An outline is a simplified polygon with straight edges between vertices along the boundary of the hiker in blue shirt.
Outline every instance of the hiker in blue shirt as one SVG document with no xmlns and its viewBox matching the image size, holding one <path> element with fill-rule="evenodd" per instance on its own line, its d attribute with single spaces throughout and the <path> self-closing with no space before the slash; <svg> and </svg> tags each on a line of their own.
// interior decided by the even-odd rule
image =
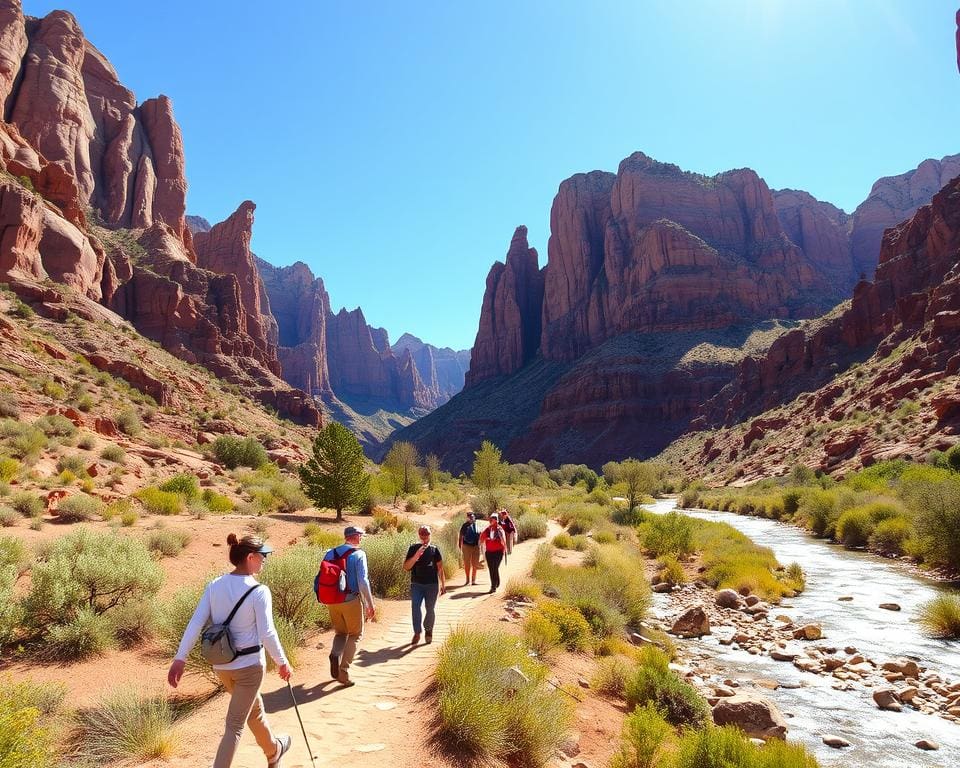
<svg viewBox="0 0 960 768">
<path fill-rule="evenodd" d="M 363 632 L 364 619 L 373 620 L 375 616 L 374 600 L 369 582 L 366 553 L 359 548 L 364 531 L 353 526 L 347 526 L 344 531 L 345 543 L 333 548 L 326 553 L 324 560 L 337 560 L 351 549 L 355 550 L 346 557 L 346 578 L 348 594 L 342 603 L 328 605 L 331 621 L 335 634 L 329 657 L 331 677 L 345 686 L 353 685 L 349 670 Z"/>
</svg>

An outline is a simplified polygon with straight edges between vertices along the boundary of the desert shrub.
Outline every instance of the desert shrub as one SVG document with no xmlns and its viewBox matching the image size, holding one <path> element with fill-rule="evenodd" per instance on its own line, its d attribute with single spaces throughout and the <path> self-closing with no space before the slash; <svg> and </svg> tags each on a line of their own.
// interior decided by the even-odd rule
<svg viewBox="0 0 960 768">
<path fill-rule="evenodd" d="M 45 718 L 61 712 L 67 693 L 67 688 L 65 684 L 56 682 L 36 683 L 31 680 L 22 680 L 16 683 L 6 679 L 3 683 L 3 695 L 9 695 L 19 702 L 22 706 L 37 709 Z"/>
<path fill-rule="evenodd" d="M 591 638 L 591 627 L 579 610 L 572 606 L 553 600 L 545 600 L 537 605 L 529 617 L 540 616 L 558 629 L 560 642 L 566 650 L 576 651 L 583 651 L 589 649 Z"/>
<path fill-rule="evenodd" d="M 20 408 L 12 392 L 5 391 L 0 391 L 0 418 L 19 418 L 20 414 Z"/>
<path fill-rule="evenodd" d="M 629 659 L 622 655 L 617 654 L 601 659 L 597 666 L 591 685 L 593 689 L 604 695 L 614 697 L 623 698 L 625 694 L 626 684 L 633 671 L 633 665 Z"/>
<path fill-rule="evenodd" d="M 136 410 L 128 407 L 123 409 L 115 415 L 114 421 L 120 431 L 129 436 L 137 436 L 142 430 L 142 423 Z"/>
<path fill-rule="evenodd" d="M 806 584 L 806 578 L 801 566 L 798 562 L 792 562 L 786 569 L 786 580 L 791 586 L 795 592 L 800 592 L 804 591 Z"/>
<path fill-rule="evenodd" d="M 77 443 L 77 447 L 84 450 L 91 450 L 95 447 L 96 443 L 95 439 L 92 435 L 86 434 L 79 438 Z"/>
<path fill-rule="evenodd" d="M 661 650 L 648 645 L 641 653 L 638 666 L 627 681 L 625 688 L 625 697 L 628 707 L 632 708 L 649 702 L 662 711 L 666 720 L 674 726 L 683 726 L 702 727 L 707 721 L 709 709 L 705 701 L 694 688 L 682 680 L 668 668 L 669 659 Z"/>
<path fill-rule="evenodd" d="M 275 622 L 278 638 L 289 663 L 292 667 L 297 668 L 299 661 L 299 649 L 307 643 L 307 630 L 296 626 L 285 618 L 277 616 Z M 267 661 L 266 668 L 268 672 L 272 672 L 278 667 L 268 652 L 266 656 Z"/>
<path fill-rule="evenodd" d="M 521 765 L 542 765 L 551 757 L 563 737 L 572 714 L 571 704 L 563 694 L 544 684 L 549 670 L 527 654 L 527 648 L 513 636 L 503 632 L 456 629 L 439 650 L 435 677 L 438 685 L 438 729 L 440 737 L 454 748 L 461 759 L 488 762 L 495 760 Z M 512 668 L 520 669 L 522 676 L 510 672 Z"/>
<path fill-rule="evenodd" d="M 229 469 L 233 469 L 240 466 L 245 466 L 256 470 L 268 462 L 266 451 L 258 441 L 251 437 L 243 439 L 230 436 L 222 435 L 215 440 L 212 446 L 212 451 L 217 460 Z"/>
<path fill-rule="evenodd" d="M 412 514 L 422 514 L 422 504 L 418 499 L 412 498 L 407 500 L 404 509 L 405 513 L 409 515 Z"/>
<path fill-rule="evenodd" d="M 688 730 L 681 735 L 671 768 L 775 768 L 817 768 L 818 763 L 803 745 L 773 739 L 761 746 L 756 745 L 734 726 L 715 727 L 710 726 L 699 730 Z"/>
<path fill-rule="evenodd" d="M 343 542 L 343 538 L 338 532 L 324 530 L 321 526 L 316 523 L 308 523 L 304 528 L 304 536 L 309 544 L 324 550 L 337 546 Z"/>
<path fill-rule="evenodd" d="M 651 768 L 658 764 L 657 759 L 660 749 L 672 730 L 661 712 L 650 703 L 636 708 L 626 718 L 623 726 L 619 751 L 614 756 L 611 762 L 611 768 Z"/>
<path fill-rule="evenodd" d="M 12 527 L 16 525 L 19 519 L 19 515 L 12 509 L 5 507 L 0 507 L 0 527 Z"/>
<path fill-rule="evenodd" d="M 16 477 L 19 472 L 21 467 L 20 462 L 14 459 L 5 457 L 0 457 L 0 482 L 4 483 L 8 483 Z"/>
<path fill-rule="evenodd" d="M 856 507 L 841 514 L 837 521 L 835 535 L 838 541 L 848 548 L 865 547 L 874 528 L 874 523 L 867 509 L 863 507 Z"/>
<path fill-rule="evenodd" d="M 585 497 L 587 502 L 603 506 L 609 506 L 611 503 L 611 499 L 609 494 L 605 488 L 597 486 Z"/>
<path fill-rule="evenodd" d="M 51 624 L 68 623 L 83 610 L 103 614 L 131 599 L 142 600 L 157 593 L 162 581 L 162 571 L 142 542 L 111 532 L 97 532 L 81 527 L 55 541 L 32 569 L 30 590 L 25 598 L 25 609 L 33 627 L 42 629 Z"/>
<path fill-rule="evenodd" d="M 101 450 L 100 455 L 104 460 L 119 464 L 123 464 L 126 458 L 126 454 L 123 448 L 115 444 L 109 444 Z"/>
<path fill-rule="evenodd" d="M 440 550 L 445 577 L 449 580 L 462 566 L 462 554 L 458 547 L 459 530 L 463 520 L 455 519 L 442 527 L 433 535 L 432 540 Z"/>
<path fill-rule="evenodd" d="M 269 485 L 269 489 L 273 496 L 273 505 L 276 511 L 283 513 L 292 513 L 311 507 L 311 501 L 306 495 L 297 481 L 286 479 L 277 479 Z"/>
<path fill-rule="evenodd" d="M 57 508 L 57 516 L 60 521 L 71 523 L 88 521 L 93 519 L 102 513 L 104 506 L 97 498 L 83 494 L 75 494 L 61 500 Z"/>
<path fill-rule="evenodd" d="M 935 565 L 943 565 L 955 569 L 960 567 L 960 480 L 955 473 L 929 468 L 929 472 L 921 474 L 920 470 L 925 468 L 915 467 L 901 476 L 901 493 L 915 512 L 914 520 L 918 549 L 924 560 Z"/>
<path fill-rule="evenodd" d="M 192 499 L 196 498 L 200 495 L 199 482 L 196 476 L 188 473 L 181 473 L 174 476 L 164 482 L 159 486 L 159 490 L 166 493 L 175 493 L 187 499 Z"/>
<path fill-rule="evenodd" d="M 663 515 L 651 515 L 646 524 L 646 529 L 643 534 L 643 543 L 645 548 L 655 556 L 659 556 L 668 554 L 681 555 L 690 554 L 693 550 L 693 526 L 690 518 L 674 512 Z"/>
<path fill-rule="evenodd" d="M 798 508 L 798 513 L 804 521 L 806 527 L 819 537 L 832 537 L 837 518 L 839 514 L 836 508 L 836 495 L 833 491 L 819 490 L 807 491 L 803 496 Z"/>
<path fill-rule="evenodd" d="M 330 626 L 329 614 L 325 606 L 318 602 L 313 590 L 314 578 L 319 568 L 320 559 L 315 548 L 302 544 L 291 547 L 281 554 L 273 554 L 265 563 L 260 580 L 270 588 L 272 594 L 274 614 L 289 622 L 296 630 L 305 631 Z"/>
<path fill-rule="evenodd" d="M 5 768 L 51 768 L 58 763 L 54 756 L 52 736 L 44 725 L 46 719 L 42 710 L 21 693 L 20 685 L 11 686 L 5 683 L 0 688 L 0 764 Z"/>
<path fill-rule="evenodd" d="M 119 518 L 123 527 L 130 527 L 134 525 L 138 519 L 137 511 L 131 508 L 120 512 Z"/>
<path fill-rule="evenodd" d="M 574 545 L 573 538 L 568 532 L 561 532 L 554 536 L 552 543 L 554 546 L 560 549 L 573 549 Z"/>
<path fill-rule="evenodd" d="M 415 523 L 407 518 L 392 513 L 381 508 L 377 508 L 374 512 L 372 521 L 368 523 L 365 529 L 367 534 L 374 534 L 382 532 L 413 532 L 417 527 Z"/>
<path fill-rule="evenodd" d="M 560 628 L 542 613 L 534 612 L 526 617 L 523 627 L 525 641 L 538 656 L 544 656 L 562 644 L 562 638 Z"/>
<path fill-rule="evenodd" d="M 630 510 L 627 505 L 617 505 L 611 511 L 610 518 L 614 524 L 631 527 L 635 527 L 639 525 L 646 519 L 647 515 L 639 505 Z"/>
<path fill-rule="evenodd" d="M 67 395 L 65 388 L 57 382 L 50 379 L 44 379 L 41 384 L 41 390 L 44 395 L 56 400 L 63 400 Z"/>
<path fill-rule="evenodd" d="M 756 545 L 746 536 L 727 524 L 696 520 L 695 545 L 701 553 L 704 568 L 703 579 L 718 590 L 727 587 L 737 590 L 747 589 L 751 592 L 777 603 L 782 596 L 795 592 L 803 586 L 792 580 L 786 572 L 778 571 L 780 567 L 772 551 L 768 548 Z"/>
<path fill-rule="evenodd" d="M 0 567 L 0 650 L 14 642 L 21 632 L 21 628 L 24 618 L 24 613 L 21 603 L 15 599 L 14 590 L 18 573 L 13 567 Z M 7 537 L 0 537 L 1 541 Z"/>
<path fill-rule="evenodd" d="M 77 713 L 76 720 L 79 733 L 78 756 L 99 765 L 120 761 L 142 763 L 157 758 L 169 758 L 179 740 L 174 728 L 174 712 L 169 702 L 164 696 L 149 696 L 125 685 L 106 695 L 94 705 Z"/>
<path fill-rule="evenodd" d="M 11 570 L 15 577 L 26 571 L 29 558 L 25 545 L 17 539 L 10 536 L 0 536 L 0 571 Z"/>
<path fill-rule="evenodd" d="M 603 507 L 599 505 L 585 502 L 571 501 L 564 501 L 557 505 L 554 512 L 554 517 L 567 528 L 568 533 L 572 535 L 587 533 L 605 516 Z"/>
<path fill-rule="evenodd" d="M 161 609 L 155 599 L 151 598 L 140 600 L 132 600 L 124 603 L 110 611 L 107 615 L 111 625 L 113 636 L 122 648 L 134 647 L 155 636 L 159 630 L 162 618 Z"/>
<path fill-rule="evenodd" d="M 374 595 L 390 598 L 409 598 L 409 589 L 410 575 L 402 569 L 406 551 L 414 539 L 409 533 L 393 532 L 366 538 L 363 542 L 362 548 L 367 554 L 369 578 Z M 440 550 L 445 558 L 446 553 Z"/>
<path fill-rule="evenodd" d="M 179 554 L 192 538 L 191 534 L 186 530 L 164 528 L 150 532 L 146 538 L 147 548 L 163 557 L 172 557 Z"/>
<path fill-rule="evenodd" d="M 658 562 L 659 569 L 657 578 L 661 582 L 665 582 L 674 586 L 681 585 L 686 583 L 686 576 L 682 565 L 675 555 L 667 555 L 660 558 Z"/>
<path fill-rule="evenodd" d="M 943 594 L 920 605 L 918 612 L 918 621 L 927 633 L 935 637 L 946 638 L 960 638 L 960 599 L 957 595 Z"/>
<path fill-rule="evenodd" d="M 498 509 L 508 505 L 508 497 L 506 492 L 500 488 L 491 488 L 481 492 L 470 500 L 470 506 L 474 513 L 479 517 L 487 517 Z"/>
<path fill-rule="evenodd" d="M 77 430 L 76 426 L 67 418 L 59 414 L 53 414 L 40 417 L 33 422 L 34 426 L 42 431 L 45 436 L 62 438 L 75 436 Z"/>
<path fill-rule="evenodd" d="M 602 529 L 595 530 L 593 534 L 593 541 L 598 544 L 610 544 L 614 543 L 618 540 L 618 536 L 616 532 L 607 528 L 600 528 Z"/>
<path fill-rule="evenodd" d="M 518 577 L 512 577 L 507 582 L 504 593 L 504 597 L 508 599 L 523 599 L 532 602 L 539 598 L 542 594 L 538 584 L 530 579 Z"/>
<path fill-rule="evenodd" d="M 46 506 L 41 498 L 34 493 L 27 491 L 20 491 L 19 493 L 15 493 L 10 500 L 10 506 L 25 517 L 38 517 L 44 513 Z"/>
<path fill-rule="evenodd" d="M 211 512 L 221 514 L 234 510 L 234 502 L 228 497 L 218 493 L 208 488 L 203 490 L 202 497 L 203 505 Z"/>
<path fill-rule="evenodd" d="M 52 625 L 46 636 L 42 655 L 47 659 L 59 661 L 73 661 L 100 655 L 114 645 L 113 626 L 107 617 L 96 613 L 91 609 L 84 607 L 77 611 L 75 615 L 65 623 Z"/>
<path fill-rule="evenodd" d="M 626 618 L 619 608 L 608 601 L 601 595 L 587 594 L 575 599 L 574 606 L 586 620 L 594 637 L 601 639 L 622 633 L 626 625 Z"/>
<path fill-rule="evenodd" d="M 179 588 L 161 608 L 159 633 L 165 652 L 171 658 L 177 653 L 181 639 L 206 587 L 209 578 L 202 583 Z M 202 656 L 199 643 L 195 643 L 187 656 L 185 671 L 190 674 L 195 674 L 216 685 L 220 685 L 219 679 L 209 663 Z"/>
<path fill-rule="evenodd" d="M 148 514 L 169 515 L 182 514 L 184 506 L 183 498 L 178 493 L 163 491 L 152 485 L 137 491 L 134 495 L 142 504 Z"/>
<path fill-rule="evenodd" d="M 910 520 L 902 516 L 898 516 L 882 520 L 876 524 L 869 536 L 868 542 L 871 549 L 887 554 L 901 555 L 906 551 L 908 542 L 913 532 L 913 526 Z"/>
<path fill-rule="evenodd" d="M 539 513 L 530 512 L 514 518 L 516 529 L 517 542 L 521 542 L 534 538 L 543 538 L 547 534 L 548 522 L 546 516 Z"/>
<path fill-rule="evenodd" d="M 34 462 L 48 445 L 48 439 L 43 430 L 35 426 L 18 424 L 14 422 L 12 427 L 6 427 L 3 432 L 7 440 L 7 448 L 12 456 L 27 462 Z"/>
</svg>

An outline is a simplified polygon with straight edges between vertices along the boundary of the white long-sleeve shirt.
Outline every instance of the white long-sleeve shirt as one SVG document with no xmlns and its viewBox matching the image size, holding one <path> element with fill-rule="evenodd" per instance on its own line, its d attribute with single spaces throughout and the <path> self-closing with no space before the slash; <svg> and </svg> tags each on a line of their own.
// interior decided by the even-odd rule
<svg viewBox="0 0 960 768">
<path fill-rule="evenodd" d="M 259 585 L 243 602 L 230 622 L 229 629 L 234 645 L 237 650 L 258 645 L 263 646 L 259 652 L 239 656 L 227 664 L 213 665 L 213 669 L 234 670 L 258 664 L 266 666 L 264 647 L 278 666 L 287 663 L 272 617 L 272 596 L 267 585 Z M 215 579 L 208 584 L 185 631 L 175 658 L 184 661 L 206 626 L 212 623 L 222 623 L 246 591 L 259 584 L 253 576 L 226 574 Z"/>
</svg>

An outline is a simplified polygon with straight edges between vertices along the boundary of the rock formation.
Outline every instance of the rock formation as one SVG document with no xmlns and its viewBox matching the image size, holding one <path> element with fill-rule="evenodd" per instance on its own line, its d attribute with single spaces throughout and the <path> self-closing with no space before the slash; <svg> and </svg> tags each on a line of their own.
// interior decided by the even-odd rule
<svg viewBox="0 0 960 768">
<path fill-rule="evenodd" d="M 435 399 L 435 406 L 441 405 L 463 389 L 466 373 L 470 364 L 471 349 L 456 351 L 448 347 L 438 348 L 406 332 L 392 345 L 395 352 L 410 351 L 416 364 L 422 380 Z"/>
<path fill-rule="evenodd" d="M 806 254 L 818 272 L 824 275 L 831 284 L 840 286 L 844 294 L 849 294 L 859 277 L 850 255 L 850 240 L 853 227 L 852 217 L 832 204 L 818 200 L 805 191 L 785 189 L 772 192 L 778 218 L 787 237 Z"/>
</svg>

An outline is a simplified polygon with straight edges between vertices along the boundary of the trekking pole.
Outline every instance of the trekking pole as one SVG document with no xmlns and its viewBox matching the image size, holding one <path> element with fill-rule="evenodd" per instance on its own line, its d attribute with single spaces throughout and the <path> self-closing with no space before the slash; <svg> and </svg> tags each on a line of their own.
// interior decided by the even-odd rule
<svg viewBox="0 0 960 768">
<path fill-rule="evenodd" d="M 313 768 L 316 768 L 315 760 L 312 751 L 299 710 L 290 681 L 288 679 L 287 684 L 299 723 L 301 728 L 311 761 Z"/>
</svg>

